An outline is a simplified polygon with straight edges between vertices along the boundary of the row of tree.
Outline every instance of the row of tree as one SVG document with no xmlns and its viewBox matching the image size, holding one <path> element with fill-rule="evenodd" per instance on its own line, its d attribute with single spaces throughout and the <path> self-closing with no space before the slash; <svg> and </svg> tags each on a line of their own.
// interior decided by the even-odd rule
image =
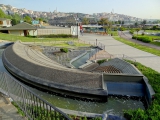
<svg viewBox="0 0 160 120">
<path fill-rule="evenodd" d="M 87 25 L 91 23 L 91 21 L 87 18 L 83 18 L 82 20 L 82 24 L 83 24 Z M 124 21 L 123 21 L 117 20 L 119 21 L 111 21 L 112 24 L 124 24 Z M 100 21 L 108 21 L 108 19 L 106 18 L 100 18 L 103 20 L 97 21 L 97 23 L 101 25 L 101 22 Z"/>
<path fill-rule="evenodd" d="M 16 25 L 16 24 L 20 23 L 21 20 L 28 23 L 32 24 L 32 20 L 34 19 L 29 16 L 27 16 L 23 17 L 18 14 L 15 14 L 17 13 L 10 15 L 6 15 L 0 8 L 0 18 L 5 18 L 13 20 L 11 21 L 12 25 Z M 43 21 L 45 22 L 47 21 L 43 18 L 36 18 L 35 20 Z"/>
</svg>

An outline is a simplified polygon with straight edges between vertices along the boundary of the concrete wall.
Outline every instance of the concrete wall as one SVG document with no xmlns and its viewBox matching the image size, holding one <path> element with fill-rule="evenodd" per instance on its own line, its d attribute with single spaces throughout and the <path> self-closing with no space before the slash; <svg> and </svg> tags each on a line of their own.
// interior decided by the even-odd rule
<svg viewBox="0 0 160 120">
<path fill-rule="evenodd" d="M 117 82 L 143 82 L 143 76 L 141 75 L 128 75 L 122 74 L 124 75 L 120 74 L 104 74 L 106 73 L 103 74 L 104 80 L 104 81 Z"/>
<path fill-rule="evenodd" d="M 12 34 L 20 36 L 24 36 L 24 34 L 23 30 L 13 30 L 8 32 L 10 33 L 8 34 Z M 37 36 L 37 30 L 29 30 L 28 33 L 29 31 L 29 35 L 33 36 Z"/>
<path fill-rule="evenodd" d="M 23 30 L 16 30 L 12 31 L 9 31 L 9 34 L 12 34 L 20 36 L 24 36 L 24 34 Z"/>
<path fill-rule="evenodd" d="M 57 34 L 71 34 L 71 29 L 69 28 L 63 28 L 59 29 L 38 29 L 37 35 L 44 35 Z"/>
<path fill-rule="evenodd" d="M 33 36 L 37 36 L 38 32 L 37 30 L 29 30 L 29 35 Z"/>
</svg>

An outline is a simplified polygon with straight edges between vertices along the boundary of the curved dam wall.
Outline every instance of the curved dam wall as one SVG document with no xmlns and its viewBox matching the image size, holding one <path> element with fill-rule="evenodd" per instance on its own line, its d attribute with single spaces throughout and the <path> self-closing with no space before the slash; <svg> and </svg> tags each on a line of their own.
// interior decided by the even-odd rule
<svg viewBox="0 0 160 120">
<path fill-rule="evenodd" d="M 6 48 L 4 52 L 2 57 L 4 65 L 12 74 L 29 83 L 40 87 L 44 87 L 46 89 L 52 90 L 56 89 L 61 91 L 61 90 L 65 93 L 66 91 L 70 93 L 74 93 L 74 95 L 78 96 L 83 94 L 86 97 L 90 97 L 97 98 L 98 95 L 98 99 L 106 99 L 107 95 L 107 90 L 104 90 L 102 84 L 102 75 L 97 73 L 82 72 L 77 70 L 67 68 L 59 65 L 55 62 L 48 62 L 47 59 L 43 54 L 36 55 L 34 49 L 30 48 L 30 46 L 19 43 L 21 42 L 16 42 L 15 44 Z M 44 58 L 46 59 L 41 59 Z"/>
</svg>

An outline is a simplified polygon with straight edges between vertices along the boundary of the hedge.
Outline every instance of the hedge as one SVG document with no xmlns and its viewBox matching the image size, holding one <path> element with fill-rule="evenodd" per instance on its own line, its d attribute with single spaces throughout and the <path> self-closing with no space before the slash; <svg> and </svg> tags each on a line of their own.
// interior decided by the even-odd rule
<svg viewBox="0 0 160 120">
<path fill-rule="evenodd" d="M 140 36 L 136 37 L 138 36 L 133 36 L 132 39 L 136 39 L 143 42 L 148 43 L 152 42 L 152 38 L 144 36 Z"/>
<path fill-rule="evenodd" d="M 68 34 L 52 34 L 48 35 L 40 35 L 37 37 L 42 38 L 69 38 L 74 37 L 72 35 Z"/>
</svg>

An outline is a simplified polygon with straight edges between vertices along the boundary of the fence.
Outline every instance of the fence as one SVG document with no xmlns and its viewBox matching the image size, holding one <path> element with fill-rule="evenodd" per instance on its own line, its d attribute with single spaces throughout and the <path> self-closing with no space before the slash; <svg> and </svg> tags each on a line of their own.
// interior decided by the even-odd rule
<svg viewBox="0 0 160 120">
<path fill-rule="evenodd" d="M 12 98 L 15 103 L 19 106 L 24 113 L 28 119 L 33 120 L 68 120 L 72 120 L 67 115 L 55 107 L 53 106 L 49 103 L 38 96 L 21 83 L 8 74 L 6 73 L 1 73 L 0 71 L 0 91 L 5 94 Z"/>
</svg>

